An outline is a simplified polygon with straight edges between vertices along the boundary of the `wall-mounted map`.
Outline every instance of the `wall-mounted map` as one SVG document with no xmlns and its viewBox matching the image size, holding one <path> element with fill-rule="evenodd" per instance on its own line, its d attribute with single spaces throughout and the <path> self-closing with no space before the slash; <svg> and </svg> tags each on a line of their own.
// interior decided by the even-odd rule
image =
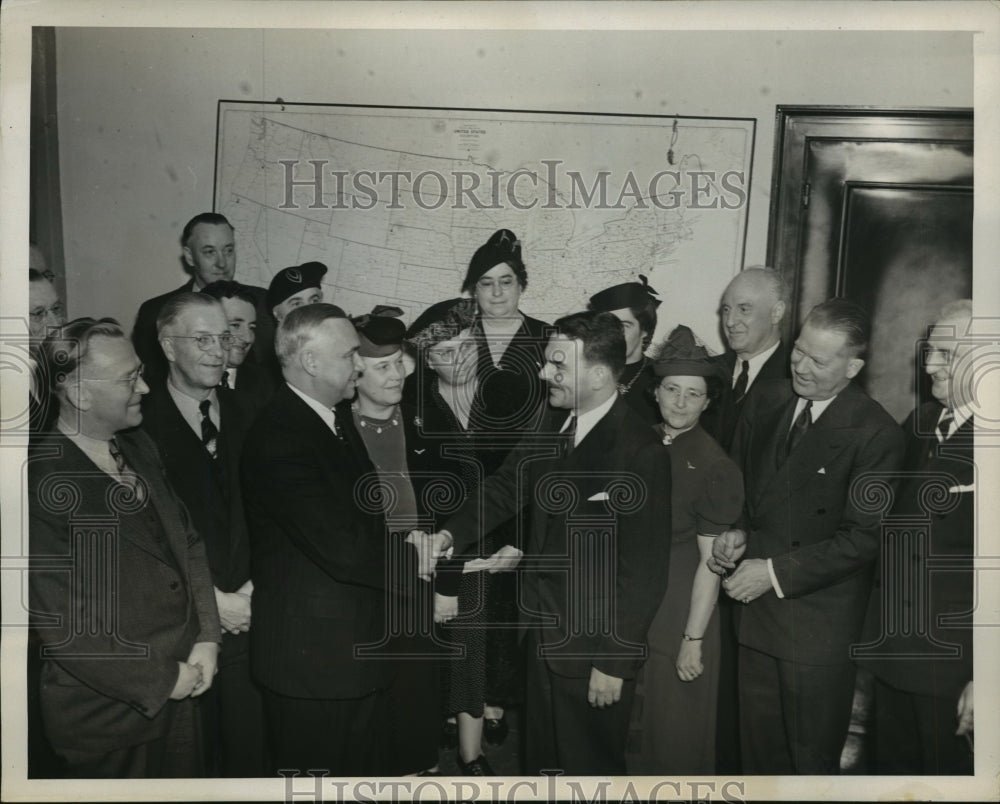
<svg viewBox="0 0 1000 804">
<path fill-rule="evenodd" d="M 280 268 L 316 259 L 329 267 L 325 297 L 357 315 L 382 302 L 404 307 L 409 321 L 432 302 L 457 296 L 471 255 L 497 228 L 510 228 L 520 237 L 530 280 L 521 303 L 524 312 L 549 321 L 583 307 L 589 294 L 644 273 L 664 299 L 660 322 L 685 320 L 711 344 L 717 341 L 714 303 L 693 311 L 676 289 L 695 287 L 706 270 L 723 279 L 711 298 L 742 265 L 755 129 L 753 119 L 608 115 L 420 108 L 394 108 L 220 101 L 218 115 L 215 204 L 237 229 L 238 279 L 265 287 Z"/>
</svg>

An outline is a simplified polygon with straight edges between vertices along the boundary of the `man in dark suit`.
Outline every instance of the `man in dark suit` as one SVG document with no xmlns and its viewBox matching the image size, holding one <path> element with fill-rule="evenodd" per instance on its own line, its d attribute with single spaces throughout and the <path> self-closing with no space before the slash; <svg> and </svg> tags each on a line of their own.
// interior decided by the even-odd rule
<svg viewBox="0 0 1000 804">
<path fill-rule="evenodd" d="M 155 445 L 141 429 L 140 397 L 148 391 L 135 350 L 116 321 L 76 319 L 42 345 L 42 358 L 60 367 L 53 388 L 59 400 L 59 417 L 54 431 L 32 444 L 28 473 L 31 568 L 29 579 L 34 626 L 44 644 L 40 700 L 46 732 L 71 777 L 176 777 L 204 775 L 196 699 L 211 687 L 216 667 L 220 627 L 205 549 L 183 506 L 166 479 Z"/>
<path fill-rule="evenodd" d="M 546 430 L 554 435 L 525 440 L 485 482 L 481 496 L 468 500 L 442 531 L 454 537 L 456 554 L 476 546 L 480 537 L 527 506 L 529 525 L 524 541 L 522 611 L 530 618 L 526 650 L 528 661 L 525 710 L 525 765 L 529 774 L 556 768 L 571 774 L 620 774 L 625 772 L 625 743 L 637 671 L 644 658 L 646 632 L 665 591 L 669 556 L 670 486 L 670 459 L 652 430 L 618 395 L 617 382 L 624 367 L 625 343 L 620 321 L 609 313 L 584 312 L 560 319 L 546 347 L 542 377 L 548 385 L 550 409 Z"/>
<path fill-rule="evenodd" d="M 183 293 L 169 299 L 160 311 L 158 330 L 170 371 L 165 381 L 154 384 L 143 402 L 143 427 L 159 448 L 168 479 L 189 511 L 196 530 L 205 542 L 223 633 L 218 675 L 214 689 L 203 700 L 203 719 L 210 760 L 224 777 L 256 777 L 266 774 L 262 699 L 249 671 L 249 635 L 253 586 L 250 577 L 250 550 L 239 479 L 239 461 L 249 418 L 230 391 L 219 387 L 232 337 L 222 304 L 207 293 Z"/>
<path fill-rule="evenodd" d="M 147 378 L 151 381 L 158 381 L 166 377 L 167 367 L 158 343 L 156 323 L 160 310 L 168 299 L 182 292 L 199 292 L 207 285 L 220 280 L 232 281 L 236 268 L 236 254 L 233 227 L 223 215 L 206 211 L 195 216 L 183 227 L 181 238 L 183 268 L 192 276 L 188 281 L 176 289 L 147 300 L 140 305 L 132 333 L 132 339 L 136 350 L 144 365 Z M 266 364 L 273 359 L 273 324 L 267 310 L 264 287 L 247 286 L 254 297 L 260 323 L 260 342 L 256 354 L 257 363 Z"/>
<path fill-rule="evenodd" d="M 353 393 L 361 366 L 357 332 L 339 307 L 320 303 L 293 309 L 279 324 L 276 345 L 285 381 L 253 423 L 245 441 L 242 468 L 243 495 L 251 534 L 254 617 L 251 633 L 251 667 L 264 689 L 265 713 L 275 769 L 325 769 L 335 776 L 391 773 L 391 757 L 385 749 L 385 692 L 392 680 L 393 663 L 367 653 L 387 637 L 386 602 L 388 595 L 412 593 L 417 571 L 427 578 L 443 548 L 442 539 L 412 532 L 404 542 L 388 540 L 382 508 L 357 492 L 374 470 L 350 417 L 337 416 L 333 407 Z"/>
<path fill-rule="evenodd" d="M 932 378 L 933 401 L 923 404 L 908 417 L 903 429 L 908 441 L 903 474 L 889 516 L 902 522 L 910 533 L 886 541 L 880 576 L 869 606 L 865 644 L 856 649 L 858 665 L 875 675 L 875 703 L 873 772 L 881 774 L 973 774 L 973 644 L 971 620 L 975 605 L 973 559 L 975 553 L 974 376 L 970 344 L 961 342 L 969 333 L 972 316 L 972 300 L 960 300 L 946 305 L 929 333 L 924 369 Z"/>
<path fill-rule="evenodd" d="M 235 397 L 252 418 L 267 402 L 274 389 L 274 381 L 266 368 L 257 362 L 254 347 L 256 341 L 257 315 L 254 296 L 248 287 L 237 282 L 220 280 L 205 287 L 202 292 L 217 299 L 221 302 L 229 324 L 229 330 L 233 338 L 227 357 L 226 367 L 219 384 L 235 392 Z"/>
<path fill-rule="evenodd" d="M 723 330 L 729 349 L 717 358 L 722 364 L 725 375 L 732 378 L 717 403 L 708 409 L 702 419 L 702 425 L 726 450 L 730 449 L 738 418 L 747 395 L 756 382 L 789 378 L 788 352 L 781 340 L 781 324 L 790 303 L 790 289 L 781 274 L 771 268 L 756 266 L 742 270 L 729 284 L 722 295 L 720 314 Z"/>
<path fill-rule="evenodd" d="M 747 774 L 836 774 L 849 723 L 855 675 L 848 650 L 860 635 L 881 536 L 880 516 L 864 506 L 867 482 L 896 471 L 902 454 L 902 432 L 890 416 L 851 381 L 862 368 L 871 328 L 866 311 L 845 299 L 834 299 L 812 308 L 791 351 L 792 380 L 763 384 L 746 402 L 731 453 L 743 472 L 746 485 L 745 528 L 724 532 L 714 545 L 710 566 L 721 575 L 745 554 L 742 564 L 721 584 L 728 595 L 744 604 L 738 628 L 742 769 Z"/>
<path fill-rule="evenodd" d="M 770 268 L 756 266 L 745 269 L 730 281 L 723 293 L 719 311 L 723 332 L 729 348 L 717 358 L 721 373 L 729 379 L 718 399 L 703 413 L 701 426 L 716 439 L 725 450 L 729 450 L 745 400 L 752 389 L 771 380 L 789 378 L 788 352 L 781 340 L 781 324 L 790 303 L 790 288 L 782 275 Z M 719 602 L 720 628 L 720 664 L 716 738 L 716 770 L 720 773 L 740 773 L 739 712 L 737 661 L 738 649 L 736 633 L 738 613 L 732 600 L 720 591 Z"/>
</svg>

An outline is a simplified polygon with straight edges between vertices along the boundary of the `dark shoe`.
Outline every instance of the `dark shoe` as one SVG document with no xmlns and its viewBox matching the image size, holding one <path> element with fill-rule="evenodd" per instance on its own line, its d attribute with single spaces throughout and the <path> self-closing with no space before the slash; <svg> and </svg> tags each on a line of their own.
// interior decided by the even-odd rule
<svg viewBox="0 0 1000 804">
<path fill-rule="evenodd" d="M 502 745 L 508 736 L 509 729 L 505 715 L 500 718 L 484 718 L 484 737 L 488 744 L 496 746 Z"/>
<path fill-rule="evenodd" d="M 492 776 L 496 775 L 483 754 L 468 763 L 464 762 L 460 756 L 456 756 L 458 766 L 462 774 L 466 776 Z"/>
<path fill-rule="evenodd" d="M 443 725 L 441 734 L 440 743 L 441 747 L 447 749 L 452 749 L 457 747 L 458 743 L 458 728 L 457 723 L 446 720 Z"/>
</svg>

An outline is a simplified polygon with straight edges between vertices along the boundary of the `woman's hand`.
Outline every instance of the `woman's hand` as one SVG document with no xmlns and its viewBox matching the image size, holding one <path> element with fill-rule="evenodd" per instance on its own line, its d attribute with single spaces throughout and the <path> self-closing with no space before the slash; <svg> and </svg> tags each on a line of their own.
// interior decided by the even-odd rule
<svg viewBox="0 0 1000 804">
<path fill-rule="evenodd" d="M 487 570 L 492 573 L 500 572 L 513 571 L 518 565 L 523 554 L 521 550 L 511 545 L 504 545 L 489 558 L 493 565 Z"/>
<path fill-rule="evenodd" d="M 701 675 L 704 669 L 702 661 L 702 640 L 682 640 L 676 663 L 677 672 L 680 679 L 687 682 L 693 681 Z"/>
<path fill-rule="evenodd" d="M 434 597 L 434 623 L 445 623 L 458 616 L 458 596 L 446 596 L 435 592 Z"/>
</svg>

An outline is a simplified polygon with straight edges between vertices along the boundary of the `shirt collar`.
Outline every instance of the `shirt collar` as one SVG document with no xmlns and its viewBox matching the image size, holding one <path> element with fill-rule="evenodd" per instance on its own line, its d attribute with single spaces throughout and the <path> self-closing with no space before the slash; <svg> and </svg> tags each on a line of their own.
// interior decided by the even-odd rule
<svg viewBox="0 0 1000 804">
<path fill-rule="evenodd" d="M 106 473 L 113 475 L 117 475 L 117 467 L 110 453 L 109 440 L 102 440 L 89 437 L 76 430 L 64 427 L 63 423 L 60 419 L 57 423 L 57 429 L 85 454 L 97 467 Z"/>
<path fill-rule="evenodd" d="M 747 388 L 751 385 L 767 361 L 777 350 L 780 345 L 780 340 L 774 343 L 770 348 L 748 359 L 748 377 Z M 734 368 L 733 377 L 733 385 L 742 370 L 742 360 L 737 354 Z"/>
<path fill-rule="evenodd" d="M 190 396 L 175 386 L 168 375 L 166 384 L 168 392 L 184 419 L 196 434 L 201 438 L 201 414 L 200 407 L 201 401 Z M 217 427 L 221 425 L 218 400 L 216 390 L 212 388 L 207 398 L 210 402 L 209 417 Z"/>
<path fill-rule="evenodd" d="M 297 395 L 313 410 L 317 413 L 330 430 L 336 434 L 336 429 L 335 425 L 336 417 L 333 409 L 328 408 L 313 398 L 290 383 L 286 383 L 291 390 Z"/>
<path fill-rule="evenodd" d="M 953 423 L 950 427 L 948 436 L 957 431 L 967 421 L 972 418 L 972 412 L 969 405 L 963 404 L 950 410 L 953 417 Z M 939 417 L 939 422 L 950 409 L 943 408 Z"/>
<path fill-rule="evenodd" d="M 837 397 L 838 394 L 828 399 L 820 401 L 813 400 L 811 408 L 811 420 L 814 424 L 823 413 Z M 806 405 L 807 400 L 801 397 L 797 397 L 797 401 L 792 420 L 793 424 Z"/>
<path fill-rule="evenodd" d="M 579 415 L 574 408 L 573 413 L 577 417 L 574 441 L 574 447 L 579 445 L 585 437 L 608 412 L 612 407 L 618 396 L 617 392 L 611 395 L 608 399 L 597 407 L 585 413 Z"/>
</svg>

